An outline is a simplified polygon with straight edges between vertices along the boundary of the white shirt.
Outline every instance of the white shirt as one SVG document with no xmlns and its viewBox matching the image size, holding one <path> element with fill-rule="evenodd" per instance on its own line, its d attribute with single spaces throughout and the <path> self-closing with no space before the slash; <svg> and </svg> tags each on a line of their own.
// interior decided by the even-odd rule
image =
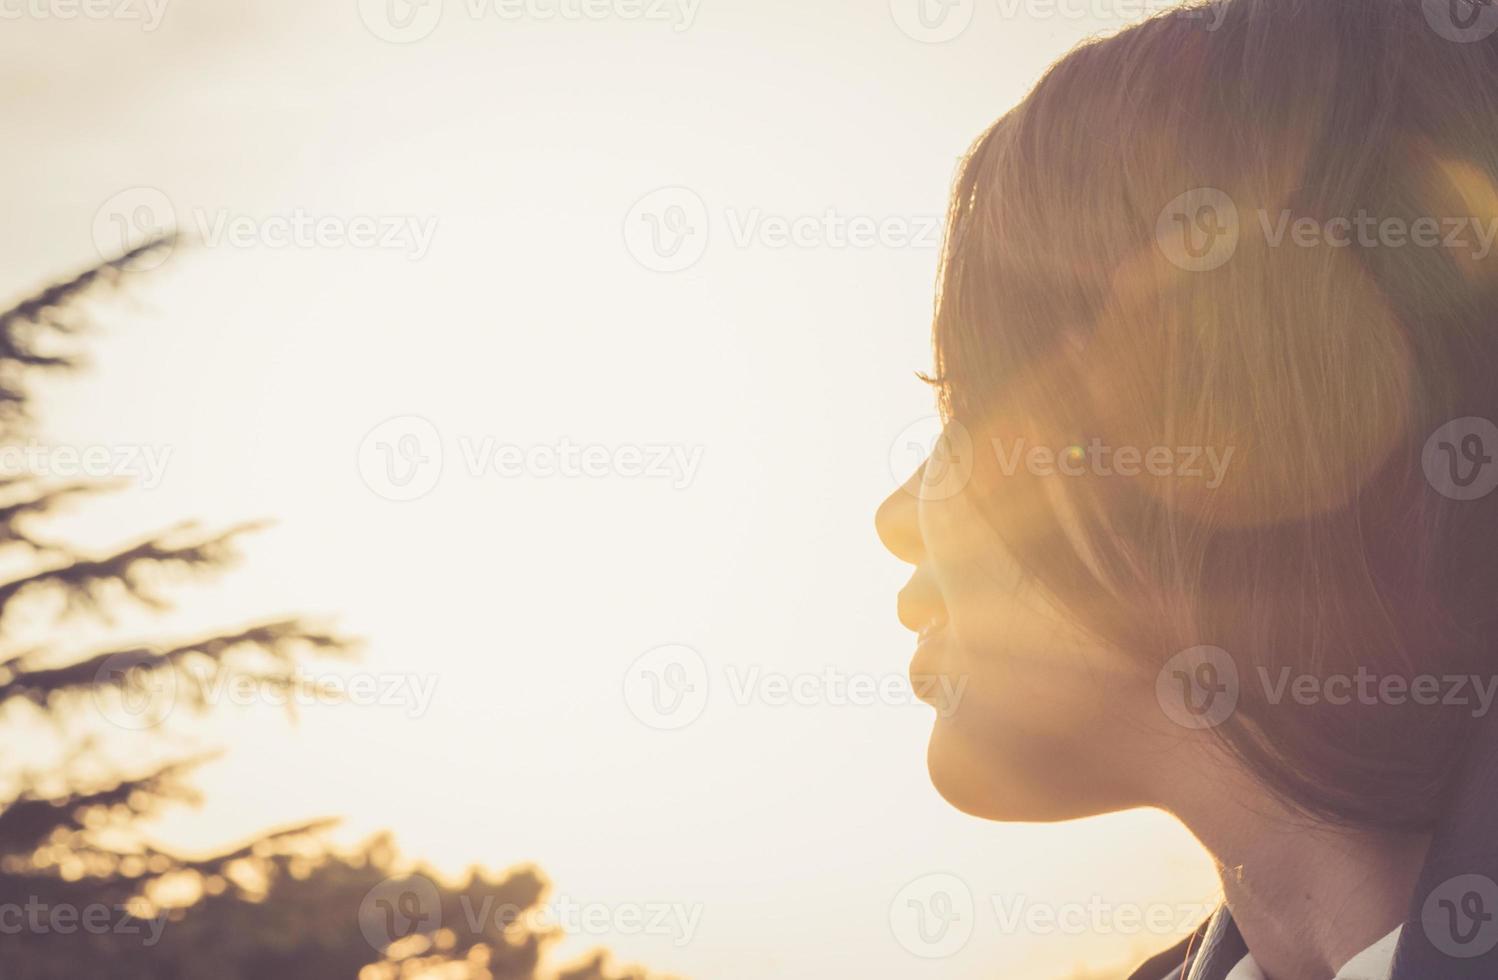
<svg viewBox="0 0 1498 980">
<path fill-rule="evenodd" d="M 1354 956 L 1338 970 L 1333 980 L 1388 980 L 1392 971 L 1395 949 L 1402 930 L 1401 926 Z M 1239 961 L 1224 980 L 1267 980 L 1266 976 L 1250 954 Z"/>
</svg>

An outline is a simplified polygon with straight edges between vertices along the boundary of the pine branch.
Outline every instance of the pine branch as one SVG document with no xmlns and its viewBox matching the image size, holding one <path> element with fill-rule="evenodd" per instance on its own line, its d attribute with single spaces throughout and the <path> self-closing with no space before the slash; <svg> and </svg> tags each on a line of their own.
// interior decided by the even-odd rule
<svg viewBox="0 0 1498 980">
<path fill-rule="evenodd" d="M 126 779 L 92 790 L 45 797 L 28 791 L 0 811 L 0 855 L 14 855 L 27 853 L 57 833 L 75 833 L 83 831 L 90 814 L 101 809 L 123 808 L 136 818 L 148 815 L 164 803 L 196 800 L 196 794 L 184 782 L 185 773 L 201 764 L 206 759 L 196 758 L 171 763 L 146 776 Z"/>
<path fill-rule="evenodd" d="M 97 559 L 74 558 L 0 585 L 0 620 L 8 612 L 13 601 L 24 594 L 49 590 L 60 591 L 67 599 L 70 606 L 99 611 L 109 591 L 120 591 L 148 606 L 165 609 L 167 602 L 154 592 L 149 575 L 151 570 L 189 572 L 227 564 L 237 555 L 233 545 L 235 538 L 264 525 L 259 523 L 247 523 L 218 534 L 180 542 L 181 537 L 196 528 L 189 522 L 138 544 Z"/>
<path fill-rule="evenodd" d="M 0 416 L 25 419 L 28 395 L 22 378 L 27 369 L 73 368 L 79 360 L 69 353 L 47 353 L 39 343 L 46 334 L 77 334 L 81 329 L 80 322 L 66 318 L 65 312 L 77 306 L 87 294 L 104 285 L 116 285 L 129 271 L 131 265 L 144 257 L 175 246 L 178 235 L 171 233 L 146 242 L 136 248 L 22 299 L 0 314 Z"/>
<path fill-rule="evenodd" d="M 74 483 L 46 486 L 40 486 L 32 477 L 0 480 L 0 489 L 9 491 L 22 490 L 27 491 L 22 497 L 0 505 L 0 545 L 15 543 L 23 544 L 38 552 L 50 550 L 49 546 L 24 530 L 23 526 L 29 519 L 53 513 L 72 498 L 84 494 L 100 492 L 115 485 L 109 482 L 87 483 Z"/>
<path fill-rule="evenodd" d="M 237 653 L 256 651 L 271 656 L 287 667 L 280 673 L 241 673 L 260 683 L 287 689 L 294 681 L 290 669 L 299 654 L 341 655 L 351 653 L 356 644 L 347 638 L 314 629 L 301 620 L 295 619 L 260 623 L 235 632 L 212 635 L 162 649 L 135 647 L 97 653 L 65 667 L 25 669 L 25 656 L 0 666 L 0 671 L 8 671 L 11 676 L 0 685 L 0 705 L 19 697 L 43 707 L 56 695 L 124 686 L 134 671 L 181 671 L 195 663 L 215 677 L 232 668 L 229 659 Z M 202 688 L 187 685 L 188 696 L 195 707 L 204 707 Z"/>
<path fill-rule="evenodd" d="M 174 869 L 194 871 L 204 874 L 219 874 L 226 865 L 236 861 L 263 856 L 267 850 L 288 842 L 309 840 L 320 837 L 323 833 L 341 822 L 339 818 L 322 818 L 266 831 L 241 846 L 203 858 L 188 858 L 171 851 L 153 846 L 146 848 L 146 856 L 160 856 L 169 861 Z"/>
</svg>

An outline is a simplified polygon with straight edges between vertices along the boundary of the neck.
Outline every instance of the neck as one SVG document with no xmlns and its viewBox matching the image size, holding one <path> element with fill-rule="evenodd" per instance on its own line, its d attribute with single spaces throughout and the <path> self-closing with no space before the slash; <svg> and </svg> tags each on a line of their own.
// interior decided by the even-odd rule
<svg viewBox="0 0 1498 980">
<path fill-rule="evenodd" d="M 1270 980 L 1332 976 L 1354 955 L 1403 923 L 1429 843 L 1429 835 L 1346 829 L 1295 815 L 1245 774 L 1235 774 L 1211 796 L 1179 807 L 1176 812 L 1209 851 L 1218 865 L 1227 904 L 1256 962 Z"/>
</svg>

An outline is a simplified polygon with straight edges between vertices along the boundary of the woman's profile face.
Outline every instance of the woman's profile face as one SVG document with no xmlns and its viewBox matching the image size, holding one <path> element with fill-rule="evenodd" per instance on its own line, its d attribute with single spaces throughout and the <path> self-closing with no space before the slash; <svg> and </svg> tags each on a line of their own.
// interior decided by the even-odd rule
<svg viewBox="0 0 1498 980">
<path fill-rule="evenodd" d="M 1084 634 L 1022 571 L 974 505 L 962 454 L 976 451 L 970 438 L 949 428 L 923 466 L 881 504 L 875 519 L 881 540 L 893 554 L 916 568 L 898 597 L 898 619 L 919 637 L 909 671 L 916 692 L 938 711 L 928 750 L 929 773 L 939 793 L 960 810 L 989 819 L 1020 821 L 1064 820 L 1156 802 L 1150 788 L 1155 774 L 1165 770 L 1184 733 L 1170 724 L 1155 701 L 1153 679 L 1127 658 Z"/>
</svg>

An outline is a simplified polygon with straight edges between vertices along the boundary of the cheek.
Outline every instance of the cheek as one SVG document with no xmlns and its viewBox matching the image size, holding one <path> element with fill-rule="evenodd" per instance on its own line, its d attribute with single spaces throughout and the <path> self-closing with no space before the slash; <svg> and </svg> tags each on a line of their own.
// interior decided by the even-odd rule
<svg viewBox="0 0 1498 980">
<path fill-rule="evenodd" d="M 1061 612 L 1051 607 L 1031 588 L 1014 591 L 993 590 L 960 594 L 951 613 L 951 636 L 943 651 L 942 670 L 964 693 L 950 720 L 973 732 L 1002 733 L 1020 731 L 1057 737 L 1096 737 L 1130 719 L 1140 720 L 1153 702 L 1136 663 L 1092 640 Z"/>
<path fill-rule="evenodd" d="M 1022 567 L 1013 559 L 997 534 L 964 496 L 946 500 L 921 500 L 918 509 L 918 520 L 927 565 L 951 614 L 964 612 L 970 615 L 986 608 L 992 601 L 1019 598 L 1025 589 L 1025 578 Z"/>
<path fill-rule="evenodd" d="M 933 783 L 947 800 L 966 812 L 1001 820 L 1070 819 L 1137 804 L 1149 782 L 1149 759 L 1159 755 L 1158 729 L 1161 716 L 1152 678 L 1139 662 L 1099 642 L 1023 574 L 985 523 L 961 519 L 962 509 L 949 504 L 923 507 L 922 531 L 926 542 L 926 569 L 939 589 L 949 617 L 941 641 L 921 650 L 912 669 L 929 674 L 928 685 L 942 694 L 928 750 L 928 763 Z"/>
<path fill-rule="evenodd" d="M 1162 755 L 1149 731 L 1154 706 L 1152 685 L 1146 689 L 1131 666 L 1111 659 L 1107 653 L 1065 641 L 1041 622 L 1018 615 L 993 632 L 957 634 L 948 645 L 941 681 L 956 698 L 939 703 L 926 757 L 932 782 L 944 798 L 964 812 L 997 820 L 1044 821 L 1082 817 L 1138 804 L 1151 782 L 1149 759 Z"/>
<path fill-rule="evenodd" d="M 1117 725 L 1121 718 L 1139 718 L 1153 703 L 1137 664 L 1084 634 L 1072 616 L 1049 601 L 1009 555 L 992 530 L 963 499 L 922 502 L 920 517 L 929 568 L 948 610 L 949 628 L 943 643 L 920 659 L 923 672 L 943 676 L 948 686 L 963 692 L 948 720 L 976 733 L 1020 729 L 1061 737 Z"/>
</svg>

